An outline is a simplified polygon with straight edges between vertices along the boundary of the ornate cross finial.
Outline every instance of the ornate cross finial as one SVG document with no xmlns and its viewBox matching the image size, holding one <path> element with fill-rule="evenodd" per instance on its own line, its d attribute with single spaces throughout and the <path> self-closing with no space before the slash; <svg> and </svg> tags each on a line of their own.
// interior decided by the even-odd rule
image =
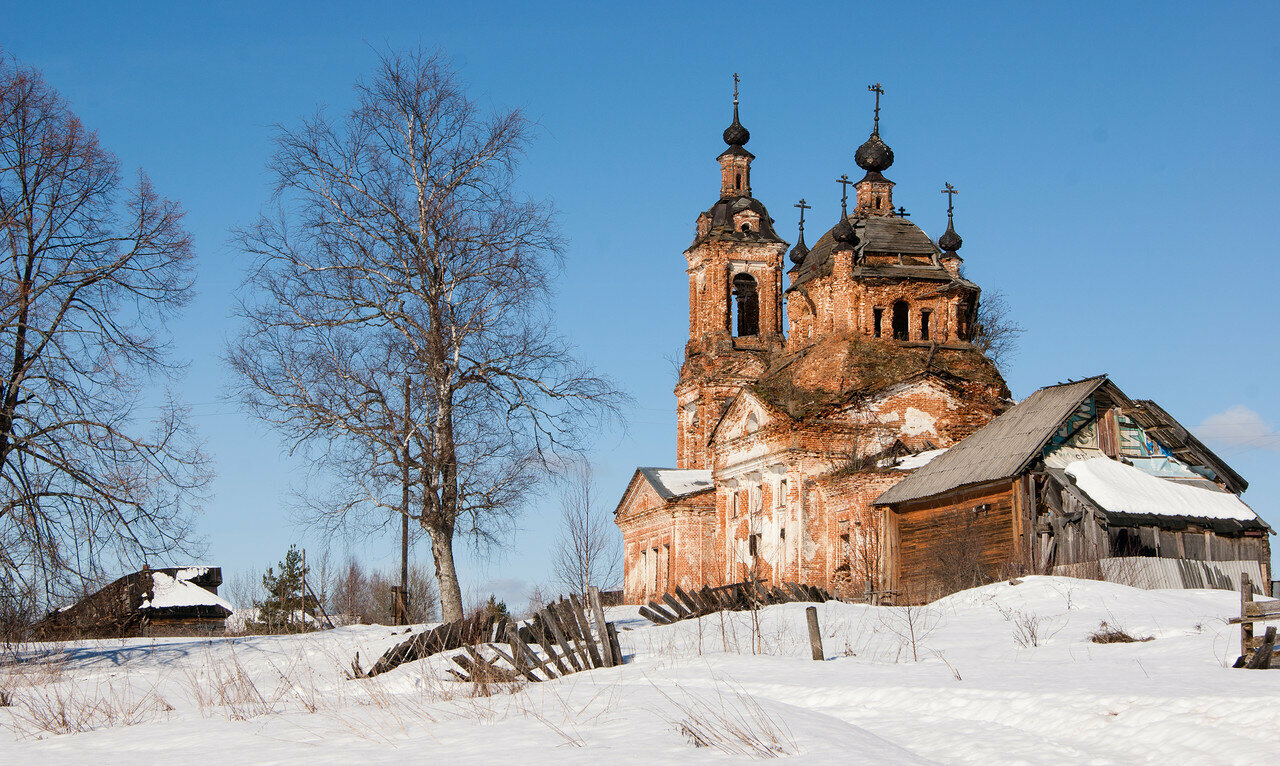
<svg viewBox="0 0 1280 766">
<path fill-rule="evenodd" d="M 835 180 L 842 185 L 842 217 L 847 217 L 847 194 L 848 186 L 856 183 L 848 179 L 847 173 Z"/>
<path fill-rule="evenodd" d="M 733 102 L 735 106 L 739 103 L 739 83 L 740 79 L 738 73 L 734 73 L 733 77 L 734 81 L 734 95 Z"/>
<path fill-rule="evenodd" d="M 800 208 L 799 231 L 803 233 L 805 211 L 813 206 L 806 204 L 806 200 L 802 198 L 794 207 Z"/>
<path fill-rule="evenodd" d="M 875 93 L 875 99 L 874 122 L 873 133 L 878 134 L 878 127 L 880 107 L 880 96 L 885 92 L 880 83 L 876 83 L 868 86 L 868 90 Z"/>
<path fill-rule="evenodd" d="M 958 193 L 958 190 L 951 184 L 948 182 L 944 184 L 945 188 L 940 192 L 948 195 L 948 212 L 949 222 L 951 221 L 953 213 L 953 203 L 954 195 Z"/>
<path fill-rule="evenodd" d="M 910 213 L 907 212 L 903 206 L 899 206 L 895 214 L 899 217 L 909 217 Z"/>
</svg>

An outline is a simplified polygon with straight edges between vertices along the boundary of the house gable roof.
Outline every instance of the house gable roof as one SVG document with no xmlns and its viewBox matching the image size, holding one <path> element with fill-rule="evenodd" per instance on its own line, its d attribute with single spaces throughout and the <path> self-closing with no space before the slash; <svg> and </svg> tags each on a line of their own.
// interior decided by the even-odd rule
<svg viewBox="0 0 1280 766">
<path fill-rule="evenodd" d="M 1187 462 L 1208 467 L 1236 494 L 1245 490 L 1247 482 L 1154 402 L 1147 400 L 1131 400 L 1104 375 L 1040 389 L 953 447 L 949 451 L 885 492 L 876 501 L 876 505 L 891 505 L 922 499 L 960 488 L 1011 478 L 1020 474 L 1040 456 L 1044 447 L 1072 413 L 1089 397 L 1097 395 L 1132 419 L 1141 427 Z"/>
<path fill-rule="evenodd" d="M 1114 388 L 1104 375 L 1079 381 L 1040 389 L 881 495 L 876 501 L 876 505 L 889 505 L 921 499 L 959 488 L 1014 477 L 1034 460 L 1065 419 L 1088 397 L 1105 384 Z"/>
</svg>

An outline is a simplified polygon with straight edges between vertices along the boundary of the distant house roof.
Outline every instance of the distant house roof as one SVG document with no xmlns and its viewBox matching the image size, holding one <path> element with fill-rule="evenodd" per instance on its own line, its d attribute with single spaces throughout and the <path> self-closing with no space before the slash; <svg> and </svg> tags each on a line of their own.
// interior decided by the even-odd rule
<svg viewBox="0 0 1280 766">
<path fill-rule="evenodd" d="M 711 470 L 658 468 L 654 467 L 647 467 L 637 469 L 665 501 L 714 489 Z"/>
<path fill-rule="evenodd" d="M 910 476 L 880 495 L 875 504 L 886 505 L 921 499 L 956 489 L 1017 476 L 1040 452 L 1060 425 L 1082 402 L 1107 381 L 1104 375 L 1076 382 L 1042 388 L 916 471 Z"/>
</svg>

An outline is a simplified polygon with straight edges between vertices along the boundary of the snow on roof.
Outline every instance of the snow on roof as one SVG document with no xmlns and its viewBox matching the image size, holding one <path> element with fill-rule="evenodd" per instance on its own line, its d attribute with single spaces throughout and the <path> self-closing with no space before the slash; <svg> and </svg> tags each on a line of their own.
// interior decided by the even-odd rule
<svg viewBox="0 0 1280 766">
<path fill-rule="evenodd" d="M 667 500 L 708 490 L 715 488 L 710 470 L 649 468 L 641 468 L 640 471 L 654 487 L 663 498 Z"/>
<path fill-rule="evenodd" d="M 1155 477 L 1135 467 L 1104 457 L 1071 462 L 1064 470 L 1084 493 L 1105 510 L 1122 513 L 1252 521 L 1258 518 L 1257 514 L 1233 493 L 1203 489 Z"/>
<path fill-rule="evenodd" d="M 204 606 L 220 606 L 231 612 L 235 611 L 234 607 L 227 601 L 207 589 L 189 582 L 185 579 L 177 579 L 160 572 L 153 572 L 152 577 L 153 591 L 151 600 L 143 600 L 140 608 L 162 608 Z"/>
<path fill-rule="evenodd" d="M 946 447 L 940 449 L 928 450 L 912 455 L 905 456 L 899 459 L 890 467 L 894 470 L 913 470 L 924 466 L 939 456 L 948 451 Z"/>
</svg>

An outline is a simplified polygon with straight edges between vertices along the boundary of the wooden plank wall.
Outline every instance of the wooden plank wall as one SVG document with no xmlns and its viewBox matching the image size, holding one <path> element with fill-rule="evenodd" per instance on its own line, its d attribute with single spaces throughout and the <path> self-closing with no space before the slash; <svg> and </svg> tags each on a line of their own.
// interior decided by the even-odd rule
<svg viewBox="0 0 1280 766">
<path fill-rule="evenodd" d="M 944 504 L 913 509 L 908 505 L 895 512 L 898 543 L 898 588 L 909 602 L 929 599 L 938 588 L 955 579 L 958 569 L 965 561 L 974 559 L 988 577 L 1000 577 L 1017 556 L 1013 483 L 1004 483 L 957 494 Z"/>
</svg>

